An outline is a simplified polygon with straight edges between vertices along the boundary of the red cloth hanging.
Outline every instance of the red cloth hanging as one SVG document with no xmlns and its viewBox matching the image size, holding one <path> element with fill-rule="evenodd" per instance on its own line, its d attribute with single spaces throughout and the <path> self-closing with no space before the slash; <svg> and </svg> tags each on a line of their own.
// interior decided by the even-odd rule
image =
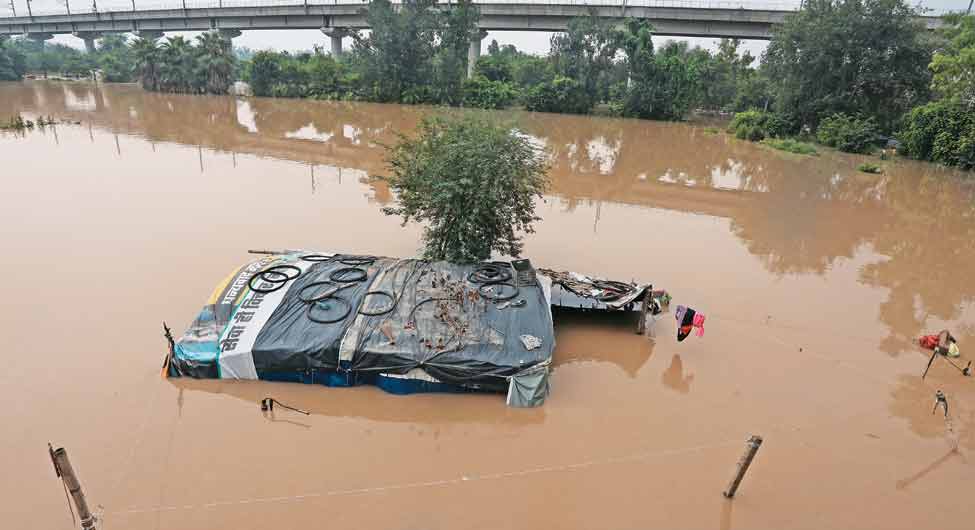
<svg viewBox="0 0 975 530">
<path fill-rule="evenodd" d="M 938 347 L 939 339 L 939 335 L 935 334 L 936 335 L 927 335 L 920 337 L 918 341 L 920 346 L 926 349 L 930 350 L 934 350 L 937 345 Z"/>
</svg>

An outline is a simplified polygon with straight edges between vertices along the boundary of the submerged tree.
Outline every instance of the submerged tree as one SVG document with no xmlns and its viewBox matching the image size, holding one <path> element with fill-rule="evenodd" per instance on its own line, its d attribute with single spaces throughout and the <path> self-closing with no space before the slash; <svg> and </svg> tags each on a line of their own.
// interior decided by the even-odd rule
<svg viewBox="0 0 975 530">
<path fill-rule="evenodd" d="M 154 91 L 159 89 L 161 71 L 160 73 L 161 54 L 156 39 L 140 37 L 133 42 L 131 46 L 134 54 L 136 67 L 138 78 L 143 89 Z"/>
<path fill-rule="evenodd" d="M 527 138 L 510 127 L 489 123 L 472 117 L 460 118 L 435 118 L 423 119 L 416 137 L 401 136 L 399 143 L 389 149 L 388 163 L 391 175 L 384 178 L 396 195 L 395 206 L 383 208 L 385 214 L 401 216 L 404 224 L 411 221 L 424 223 L 425 256 L 430 259 L 467 263 L 488 259 L 493 251 L 512 256 L 518 256 L 522 248 L 521 234 L 533 232 L 535 199 L 540 198 L 547 184 L 547 164 L 541 152 Z"/>
<path fill-rule="evenodd" d="M 160 70 L 160 83 L 163 90 L 175 92 L 194 92 L 197 81 L 195 74 L 195 56 L 192 44 L 182 36 L 173 36 L 166 39 L 161 46 L 162 63 Z"/>
<path fill-rule="evenodd" d="M 132 51 L 127 42 L 127 38 L 121 34 L 108 34 L 100 39 L 97 51 L 97 64 L 103 70 L 105 82 L 128 82 L 132 80 L 134 67 Z"/>
<path fill-rule="evenodd" d="M 200 73 L 197 74 L 196 78 L 205 78 L 205 91 L 212 94 L 225 94 L 233 80 L 233 75 L 236 58 L 233 54 L 231 40 L 225 37 L 216 31 L 202 33 L 197 38 L 198 43 L 197 50 Z"/>
</svg>

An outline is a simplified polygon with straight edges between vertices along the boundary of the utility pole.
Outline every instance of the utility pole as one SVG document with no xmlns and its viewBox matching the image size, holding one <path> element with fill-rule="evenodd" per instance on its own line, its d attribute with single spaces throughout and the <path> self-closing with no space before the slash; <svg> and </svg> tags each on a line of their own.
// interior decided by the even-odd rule
<svg viewBox="0 0 975 530">
<path fill-rule="evenodd" d="M 65 0 L 65 4 L 66 10 L 67 15 L 69 16 L 71 15 L 70 8 L 70 0 Z"/>
<path fill-rule="evenodd" d="M 73 500 L 76 507 L 81 524 L 82 530 L 95 530 L 96 526 L 96 520 L 89 510 L 85 497 L 80 484 L 71 465 L 66 452 L 64 448 L 54 449 L 49 443 L 49 453 L 57 475 L 61 479 L 66 490 Z"/>
<path fill-rule="evenodd" d="M 97 13 L 97 0 L 92 0 L 92 9 L 93 13 Z"/>
<path fill-rule="evenodd" d="M 26 0 L 27 10 L 28 8 L 29 17 L 32 18 L 31 0 Z"/>
<path fill-rule="evenodd" d="M 16 9 L 15 5 L 14 0 L 10 0 L 9 3 L 9 5 L 13 15 L 13 17 L 16 17 L 17 16 Z"/>
<path fill-rule="evenodd" d="M 970 0 L 970 1 L 966 14 L 971 14 L 972 8 L 975 3 L 975 0 Z"/>
</svg>

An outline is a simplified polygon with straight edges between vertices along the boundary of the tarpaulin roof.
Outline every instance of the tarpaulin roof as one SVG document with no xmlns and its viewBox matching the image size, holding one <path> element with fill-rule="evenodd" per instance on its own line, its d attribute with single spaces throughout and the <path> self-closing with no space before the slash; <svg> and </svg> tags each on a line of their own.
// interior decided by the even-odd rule
<svg viewBox="0 0 975 530">
<path fill-rule="evenodd" d="M 472 389 L 509 391 L 509 404 L 539 404 L 547 391 L 547 373 L 555 343 L 550 308 L 550 281 L 541 275 L 527 283 L 505 264 L 493 263 L 495 277 L 474 274 L 478 267 L 420 260 L 337 255 L 299 251 L 266 256 L 241 267 L 222 282 L 188 330 L 173 345 L 168 374 L 201 378 L 293 380 L 293 374 L 341 374 L 352 384 L 377 376 L 408 378 Z M 331 291 L 336 291 L 319 301 L 311 301 Z M 338 381 L 334 376 L 317 381 Z"/>
</svg>

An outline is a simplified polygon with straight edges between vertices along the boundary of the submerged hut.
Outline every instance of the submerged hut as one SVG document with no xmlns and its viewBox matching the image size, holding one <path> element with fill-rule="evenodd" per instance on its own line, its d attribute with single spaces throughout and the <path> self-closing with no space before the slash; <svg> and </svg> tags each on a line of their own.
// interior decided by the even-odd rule
<svg viewBox="0 0 975 530">
<path fill-rule="evenodd" d="M 537 272 L 527 260 L 461 265 L 423 260 L 295 251 L 268 254 L 235 270 L 215 288 L 209 300 L 182 337 L 170 340 L 165 372 L 171 377 L 288 381 L 331 386 L 376 385 L 392 393 L 489 391 L 506 393 L 509 406 L 536 406 L 544 402 L 555 341 L 551 308 L 555 288 L 557 305 L 584 305 L 579 301 L 587 298 L 592 308 L 624 310 L 640 305 L 649 309 L 650 286 L 595 280 L 573 273 Z"/>
</svg>

